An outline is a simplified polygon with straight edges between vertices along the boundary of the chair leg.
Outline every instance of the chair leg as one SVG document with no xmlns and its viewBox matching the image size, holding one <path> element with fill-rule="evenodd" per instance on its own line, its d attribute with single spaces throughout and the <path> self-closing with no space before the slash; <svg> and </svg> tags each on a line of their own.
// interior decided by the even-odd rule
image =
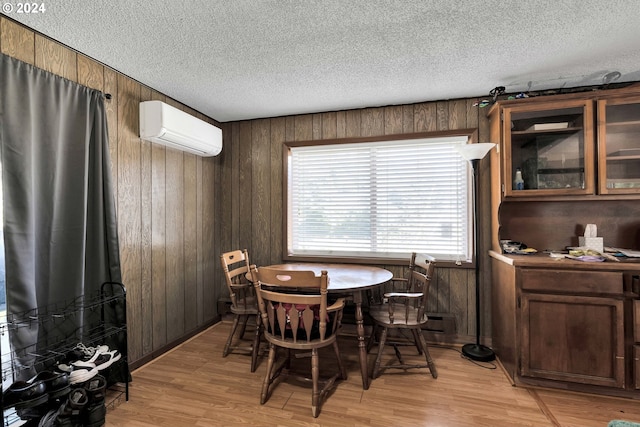
<svg viewBox="0 0 640 427">
<path fill-rule="evenodd" d="M 319 388 L 319 368 L 318 351 L 316 347 L 312 349 L 311 361 L 312 383 L 312 414 L 314 418 L 318 417 L 319 411 L 319 397 L 320 393 Z"/>
<path fill-rule="evenodd" d="M 260 347 L 260 343 L 262 332 L 262 325 L 260 315 L 255 316 L 256 319 L 255 332 L 251 358 L 251 372 L 255 372 L 257 367 L 257 363 L 258 355 Z"/>
<path fill-rule="evenodd" d="M 275 365 L 276 352 L 276 348 L 274 344 L 269 343 L 270 347 L 266 370 L 266 374 L 263 382 L 260 401 L 261 404 L 264 404 L 268 399 L 269 386 L 270 386 L 272 379 L 272 372 Z"/>
<path fill-rule="evenodd" d="M 428 348 L 425 337 L 424 336 L 420 330 L 418 333 L 420 339 L 419 341 L 420 343 L 432 376 L 435 380 L 438 376 L 437 370 L 428 350 Z"/>
<path fill-rule="evenodd" d="M 372 377 L 376 379 L 379 375 L 380 367 L 382 356 L 383 351 L 388 332 L 387 328 L 382 328 L 382 330 L 379 341 L 379 347 L 377 356 L 375 362 Z"/>
<path fill-rule="evenodd" d="M 375 338 L 378 327 L 379 328 L 377 324 L 374 323 L 374 324 L 372 328 L 371 334 L 367 343 L 366 351 L 369 353 L 375 341 Z"/>
<path fill-rule="evenodd" d="M 416 346 L 419 355 L 422 355 L 423 353 L 422 347 L 418 336 L 419 332 L 417 329 L 411 329 L 411 331 L 413 335 L 414 341 L 414 345 Z"/>
<path fill-rule="evenodd" d="M 249 315 L 244 315 L 240 317 L 242 317 L 242 321 L 241 328 L 239 333 L 239 337 L 242 338 L 243 338 L 245 333 Z"/>
<path fill-rule="evenodd" d="M 293 353 L 291 349 L 287 349 L 286 361 L 284 365 L 285 370 L 286 369 L 290 369 L 291 365 L 291 361 Z"/>
<path fill-rule="evenodd" d="M 229 354 L 231 346 L 233 339 L 234 336 L 239 323 L 239 315 L 235 314 L 234 313 L 234 318 L 230 333 L 224 348 L 223 353 L 223 357 L 225 357 Z"/>
<path fill-rule="evenodd" d="M 334 341 L 333 345 L 334 351 L 336 356 L 340 374 L 341 379 L 346 380 L 347 378 L 347 373 L 341 358 L 339 349 L 337 341 Z"/>
</svg>

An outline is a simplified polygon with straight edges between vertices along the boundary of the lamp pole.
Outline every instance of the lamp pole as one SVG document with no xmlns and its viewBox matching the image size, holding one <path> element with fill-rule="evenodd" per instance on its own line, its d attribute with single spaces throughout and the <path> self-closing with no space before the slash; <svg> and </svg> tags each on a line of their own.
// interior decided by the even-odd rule
<svg viewBox="0 0 640 427">
<path fill-rule="evenodd" d="M 480 159 L 472 159 L 471 162 L 473 171 L 474 191 L 473 199 L 474 203 L 474 243 L 475 265 L 475 286 L 476 308 L 476 342 L 467 344 L 462 347 L 462 353 L 467 357 L 473 360 L 480 361 L 491 361 L 495 359 L 495 354 L 492 349 L 480 343 L 481 320 L 480 307 L 480 288 L 479 271 L 480 257 L 478 251 L 478 227 L 479 209 L 477 197 L 479 185 L 479 179 L 477 170 Z"/>
<path fill-rule="evenodd" d="M 463 355 L 473 360 L 487 362 L 495 359 L 495 354 L 492 349 L 480 343 L 481 320 L 480 305 L 480 261 L 478 239 L 478 229 L 479 207 L 478 199 L 479 181 L 478 171 L 479 161 L 496 145 L 491 143 L 481 143 L 479 144 L 469 144 L 459 147 L 459 151 L 462 156 L 471 163 L 473 174 L 473 187 L 474 219 L 473 223 L 474 231 L 475 280 L 476 312 L 476 342 L 463 345 L 462 350 Z"/>
</svg>

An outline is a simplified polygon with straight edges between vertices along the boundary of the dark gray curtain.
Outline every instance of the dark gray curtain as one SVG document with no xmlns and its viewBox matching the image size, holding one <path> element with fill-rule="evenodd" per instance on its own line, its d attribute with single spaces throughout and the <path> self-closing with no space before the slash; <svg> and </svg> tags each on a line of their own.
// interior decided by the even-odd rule
<svg viewBox="0 0 640 427">
<path fill-rule="evenodd" d="M 4 229 L 8 318 L 22 321 L 20 327 L 10 328 L 10 340 L 16 356 L 15 367 L 33 371 L 34 358 L 47 356 L 52 348 L 61 346 L 65 339 L 77 340 L 85 335 L 104 315 L 86 301 L 99 293 L 102 282 L 121 282 L 121 278 L 115 207 L 110 174 L 108 135 L 103 94 L 2 54 L 0 73 L 0 135 L 4 205 Z M 24 325 L 25 314 L 34 320 Z M 32 350 L 22 353 L 17 351 L 26 347 Z M 33 372 L 25 372 L 17 377 L 26 377 Z M 90 320 L 95 313 L 98 320 Z"/>
</svg>

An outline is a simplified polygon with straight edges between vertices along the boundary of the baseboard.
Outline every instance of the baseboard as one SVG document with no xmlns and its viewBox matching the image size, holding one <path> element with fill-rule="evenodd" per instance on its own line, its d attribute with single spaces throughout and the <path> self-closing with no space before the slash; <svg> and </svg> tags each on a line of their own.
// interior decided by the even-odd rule
<svg viewBox="0 0 640 427">
<path fill-rule="evenodd" d="M 135 361 L 129 363 L 130 370 L 132 371 L 150 362 L 156 358 L 164 354 L 215 324 L 221 320 L 220 316 L 217 317 L 171 342 Z"/>
</svg>

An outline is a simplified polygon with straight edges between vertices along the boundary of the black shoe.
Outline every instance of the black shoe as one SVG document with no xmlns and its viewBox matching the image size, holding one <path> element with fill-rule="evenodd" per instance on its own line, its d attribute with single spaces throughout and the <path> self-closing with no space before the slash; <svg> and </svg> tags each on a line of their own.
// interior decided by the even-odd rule
<svg viewBox="0 0 640 427">
<path fill-rule="evenodd" d="M 41 404 L 47 402 L 48 398 L 44 381 L 39 380 L 31 382 L 19 381 L 12 384 L 3 394 L 3 404 L 4 408 L 16 407 L 16 410 L 26 408 L 33 407 Z"/>
<path fill-rule="evenodd" d="M 100 427 L 105 424 L 106 414 L 106 407 L 104 401 L 100 403 L 90 405 L 85 409 L 83 419 L 83 427 Z"/>
<path fill-rule="evenodd" d="M 99 374 L 84 383 L 84 388 L 87 393 L 89 404 L 97 404 L 104 403 L 105 395 L 106 384 L 107 384 L 106 380 L 103 376 Z"/>
<path fill-rule="evenodd" d="M 59 427 L 83 427 L 83 413 L 88 403 L 88 397 L 86 391 L 82 388 L 75 388 L 69 393 L 67 401 L 62 405 L 58 411 L 52 426 Z"/>
<path fill-rule="evenodd" d="M 27 382 L 43 381 L 45 383 L 46 391 L 49 396 L 49 399 L 55 399 L 64 396 L 70 392 L 69 374 L 65 372 L 61 372 L 43 371 Z"/>
<path fill-rule="evenodd" d="M 84 383 L 84 388 L 87 393 L 89 403 L 88 404 L 85 410 L 83 419 L 85 427 L 99 427 L 105 424 L 106 411 L 105 400 L 106 379 L 101 375 L 96 375 L 95 377 Z"/>
</svg>

